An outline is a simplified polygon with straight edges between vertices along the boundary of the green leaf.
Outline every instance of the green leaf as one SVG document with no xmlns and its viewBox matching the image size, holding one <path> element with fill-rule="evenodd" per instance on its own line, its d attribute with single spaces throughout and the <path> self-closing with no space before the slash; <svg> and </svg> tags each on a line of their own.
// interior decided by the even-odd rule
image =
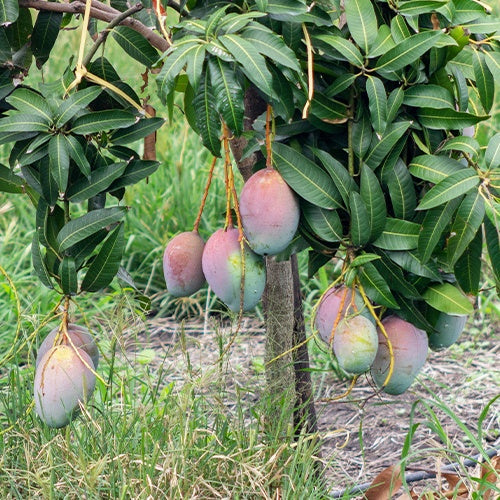
<svg viewBox="0 0 500 500">
<path fill-rule="evenodd" d="M 392 123 L 397 116 L 400 110 L 401 110 L 401 106 L 403 102 L 405 93 L 402 87 L 398 87 L 392 91 L 389 95 L 387 101 L 387 123 Z"/>
<path fill-rule="evenodd" d="M 362 165 L 361 169 L 360 190 L 360 194 L 366 206 L 370 230 L 369 241 L 377 239 L 381 234 L 385 227 L 387 214 L 385 198 L 381 187 L 377 177 L 371 169 L 365 165 Z"/>
<path fill-rule="evenodd" d="M 412 175 L 418 178 L 437 184 L 449 176 L 457 172 L 467 168 L 458 161 L 442 155 L 422 155 L 413 158 L 413 159 L 409 166 L 409 170 Z"/>
<path fill-rule="evenodd" d="M 366 294 L 374 303 L 394 309 L 400 309 L 387 283 L 372 263 L 368 263 L 361 267 L 358 275 L 360 282 L 363 287 Z"/>
<path fill-rule="evenodd" d="M 75 263 L 75 259 L 70 256 L 64 256 L 62 260 L 60 265 L 59 272 L 61 283 L 62 290 L 65 295 L 72 295 L 76 294 L 78 287 L 78 282 L 76 268 Z"/>
<path fill-rule="evenodd" d="M 82 146 L 76 137 L 71 135 L 64 135 L 66 142 L 66 147 L 70 157 L 77 165 L 80 170 L 84 176 L 88 178 L 90 177 L 91 169 L 88 159 L 86 157 Z"/>
<path fill-rule="evenodd" d="M 409 16 L 417 16 L 421 14 L 429 13 L 434 12 L 438 9 L 444 6 L 449 0 L 407 0 L 409 1 L 399 2 L 398 6 L 398 10 L 402 15 Z"/>
<path fill-rule="evenodd" d="M 468 315 L 473 313 L 473 307 L 465 295 L 457 288 L 449 283 L 444 283 L 442 284 L 430 286 L 423 294 L 424 301 L 436 310 L 449 314 L 462 315 Z"/>
<path fill-rule="evenodd" d="M 244 106 L 244 91 L 236 77 L 233 68 L 227 63 L 219 59 L 210 58 L 209 62 L 210 78 L 214 94 L 217 104 L 217 108 L 229 128 L 236 136 L 240 136 L 243 130 Z"/>
<path fill-rule="evenodd" d="M 80 242 L 76 245 L 70 248 L 66 252 L 66 254 L 74 257 L 75 263 L 76 268 L 79 269 L 85 261 L 86 258 L 91 254 L 92 254 L 97 247 L 105 238 L 109 234 L 106 229 L 103 229 L 86 238 Z"/>
<path fill-rule="evenodd" d="M 44 260 L 40 246 L 38 236 L 38 232 L 34 232 L 33 236 L 31 248 L 31 252 L 33 268 L 36 274 L 42 283 L 43 284 L 50 289 L 54 288 L 52 280 Z"/>
<path fill-rule="evenodd" d="M 367 54 L 371 45 L 376 41 L 378 29 L 376 15 L 371 0 L 351 0 L 345 3 L 344 9 L 349 30 L 352 37 L 365 54 Z"/>
<path fill-rule="evenodd" d="M 206 49 L 204 45 L 198 45 L 194 51 L 190 52 L 187 60 L 186 71 L 187 76 L 190 83 L 194 90 L 197 90 L 200 82 L 203 70 L 204 63 L 205 61 Z"/>
<path fill-rule="evenodd" d="M 390 27 L 384 24 L 380 26 L 378 31 L 377 36 L 372 45 L 368 54 L 367 58 L 374 58 L 386 53 L 389 50 L 395 46 L 395 43 L 392 37 Z"/>
<path fill-rule="evenodd" d="M 0 164 L 0 192 L 15 193 L 23 193 L 23 187 L 24 181 L 19 175 L 14 174 L 12 170 L 5 166 Z"/>
<path fill-rule="evenodd" d="M 125 246 L 124 231 L 124 226 L 121 222 L 110 234 L 105 241 L 89 268 L 82 282 L 81 287 L 81 291 L 97 291 L 107 286 L 112 280 L 118 271 L 120 265 L 123 252 Z"/>
<path fill-rule="evenodd" d="M 430 258 L 443 233 L 448 225 L 453 215 L 461 202 L 461 197 L 459 197 L 449 201 L 443 206 L 436 207 L 427 211 L 422 224 L 422 229 L 419 236 L 418 245 L 418 251 L 420 255 L 422 263 L 427 262 Z"/>
<path fill-rule="evenodd" d="M 113 207 L 94 210 L 78 218 L 70 220 L 59 232 L 57 236 L 57 240 L 60 250 L 64 251 L 88 237 L 105 228 L 110 225 L 119 221 L 123 218 L 126 212 L 126 207 Z"/>
<path fill-rule="evenodd" d="M 324 95 L 330 98 L 342 92 L 348 88 L 353 84 L 356 79 L 358 75 L 349 73 L 344 73 L 337 78 L 332 85 L 326 88 Z"/>
<path fill-rule="evenodd" d="M 411 36 L 407 23 L 404 18 L 404 17 L 400 15 L 395 15 L 391 20 L 391 31 L 392 37 L 396 45 L 400 43 Z"/>
<path fill-rule="evenodd" d="M 368 211 L 365 203 L 359 193 L 354 191 L 350 193 L 349 200 L 350 222 L 350 238 L 354 246 L 363 246 L 370 240 L 370 229 Z"/>
<path fill-rule="evenodd" d="M 441 181 L 429 190 L 421 200 L 416 210 L 424 210 L 441 205 L 452 199 L 456 198 L 468 192 L 478 185 L 480 181 L 479 176 L 471 169 L 466 168 L 458 171 L 450 175 Z"/>
<path fill-rule="evenodd" d="M 263 12 L 258 13 L 254 11 L 241 14 L 236 14 L 232 13 L 225 15 L 223 19 L 219 22 L 216 29 L 219 34 L 222 31 L 227 34 L 231 33 L 235 33 L 240 31 L 249 25 L 253 28 L 258 28 L 263 25 L 257 22 L 254 22 L 254 19 L 266 16 L 266 14 Z"/>
<path fill-rule="evenodd" d="M 51 51 L 55 43 L 60 31 L 63 14 L 58 12 L 40 11 L 37 16 L 31 37 L 31 48 L 36 60 L 37 67 L 40 68 L 48 59 Z"/>
<path fill-rule="evenodd" d="M 347 207 L 349 203 L 349 194 L 353 191 L 358 191 L 358 187 L 356 183 L 350 175 L 345 167 L 341 163 L 326 152 L 322 150 L 314 148 L 310 148 L 311 150 L 320 161 L 332 178 L 335 185 L 341 196 L 345 206 Z"/>
<path fill-rule="evenodd" d="M 26 113 L 19 113 L 13 115 L 1 118 L 0 123 L 0 133 L 25 132 L 49 132 L 50 122 L 38 114 Z"/>
<path fill-rule="evenodd" d="M 393 251 L 389 252 L 386 252 L 387 256 L 402 268 L 407 271 L 418 276 L 441 282 L 442 279 L 439 273 L 439 270 L 435 263 L 431 261 L 427 263 L 422 263 L 419 256 L 413 251 Z"/>
<path fill-rule="evenodd" d="M 331 178 L 320 167 L 300 153 L 299 153 L 292 148 L 281 143 L 275 142 L 272 147 L 273 151 L 273 161 L 277 169 L 291 188 L 303 198 L 313 204 L 325 209 L 341 208 L 341 197 Z"/>
<path fill-rule="evenodd" d="M 488 67 L 495 81 L 500 81 L 500 54 L 496 51 L 484 51 L 483 54 Z"/>
<path fill-rule="evenodd" d="M 366 154 L 369 151 L 373 136 L 371 124 L 367 113 L 361 111 L 358 114 L 357 119 L 353 122 L 352 129 L 352 142 L 354 154 L 359 158 L 362 159 Z"/>
<path fill-rule="evenodd" d="M 86 107 L 100 95 L 102 91 L 102 88 L 98 86 L 92 86 L 85 89 L 72 93 L 63 103 L 58 110 L 59 117 L 56 121 L 56 126 L 60 128 L 71 119 L 80 111 Z"/>
<path fill-rule="evenodd" d="M 411 250 L 417 248 L 420 229 L 420 225 L 416 223 L 399 219 L 387 218 L 384 230 L 378 239 L 373 242 L 373 245 L 386 250 Z"/>
<path fill-rule="evenodd" d="M 483 241 L 482 232 L 478 231 L 475 236 L 456 263 L 454 267 L 454 273 L 458 283 L 463 291 L 467 294 L 471 294 L 477 296 L 479 292 L 481 273 L 481 260 Z"/>
<path fill-rule="evenodd" d="M 347 119 L 348 109 L 344 104 L 332 99 L 327 98 L 326 96 L 318 92 L 316 92 L 311 103 L 310 114 L 311 114 L 328 123 L 344 123 Z"/>
<path fill-rule="evenodd" d="M 422 313 L 421 310 L 425 309 L 425 305 L 422 301 L 409 299 L 400 294 L 395 291 L 394 295 L 400 307 L 398 314 L 402 319 L 412 324 L 416 327 L 427 332 L 433 331 L 433 327 Z"/>
<path fill-rule="evenodd" d="M 127 165 L 127 162 L 123 161 L 121 162 L 113 163 L 96 169 L 91 172 L 90 179 L 82 179 L 71 185 L 66 194 L 67 198 L 72 202 L 76 203 L 84 201 L 102 192 L 106 191 L 111 184 L 122 175 Z"/>
<path fill-rule="evenodd" d="M 484 12 L 484 8 L 473 0 L 454 0 L 455 12 L 453 19 L 455 25 L 458 25 L 473 21 L 483 16 L 485 11 Z"/>
<path fill-rule="evenodd" d="M 162 118 L 151 117 L 153 118 L 143 118 L 133 125 L 129 127 L 120 129 L 113 133 L 111 137 L 111 141 L 113 145 L 124 145 L 126 146 L 133 142 L 144 138 L 159 129 L 166 121 Z"/>
<path fill-rule="evenodd" d="M 500 132 L 494 135 L 488 142 L 488 146 L 485 153 L 485 163 L 489 169 L 497 169 L 500 165 Z"/>
<path fill-rule="evenodd" d="M 261 24 L 253 23 L 251 27 L 244 30 L 241 35 L 244 39 L 252 44 L 259 53 L 277 63 L 296 71 L 300 71 L 300 66 L 294 53 L 285 43 L 282 38 Z"/>
<path fill-rule="evenodd" d="M 403 40 L 397 45 L 388 51 L 377 60 L 375 68 L 378 71 L 383 70 L 384 72 L 391 71 L 396 71 L 416 61 L 431 48 L 433 47 L 439 38 L 446 36 L 440 31 L 425 31 L 411 36 Z M 455 43 L 450 36 L 450 43 Z"/>
<path fill-rule="evenodd" d="M 452 224 L 451 233 L 448 239 L 447 246 L 447 255 L 449 264 L 453 267 L 459 258 L 473 239 L 484 219 L 485 211 L 485 203 L 481 193 L 476 190 L 467 194 L 458 208 Z"/>
<path fill-rule="evenodd" d="M 467 23 L 463 24 L 463 28 L 473 34 L 493 34 L 499 31 L 499 26 L 498 19 L 493 16 L 485 16 L 472 22 Z"/>
<path fill-rule="evenodd" d="M 119 178 L 117 178 L 109 188 L 109 191 L 113 191 L 117 189 L 125 187 L 125 186 L 134 184 L 152 175 L 157 170 L 160 165 L 160 163 L 156 161 L 140 160 L 133 160 L 126 165 L 125 169 Z"/>
<path fill-rule="evenodd" d="M 417 205 L 417 201 L 414 183 L 409 171 L 405 164 L 400 160 L 398 160 L 388 178 L 387 184 L 392 203 L 393 211 L 396 218 L 405 219 L 412 219 Z"/>
<path fill-rule="evenodd" d="M 17 89 L 5 99 L 7 102 L 23 113 L 39 115 L 44 121 L 51 122 L 52 120 L 52 112 L 45 98 L 38 93 L 30 89 L 21 87 Z"/>
<path fill-rule="evenodd" d="M 48 148 L 49 158 L 49 166 L 51 174 L 58 186 L 59 193 L 65 193 L 67 187 L 69 172 L 69 168 L 70 158 L 67 146 L 68 143 L 62 134 L 56 134 L 50 139 Z"/>
<path fill-rule="evenodd" d="M 131 57 L 147 67 L 152 67 L 158 61 L 159 55 L 157 51 L 144 36 L 135 30 L 126 26 L 115 26 L 112 32 L 112 36 L 124 51 Z"/>
<path fill-rule="evenodd" d="M 381 259 L 381 256 L 379 255 L 374 254 L 370 253 L 365 253 L 355 257 L 350 263 L 349 266 L 352 267 L 358 267 L 375 260 Z"/>
<path fill-rule="evenodd" d="M 430 84 L 422 85 L 424 84 L 411 87 L 405 91 L 403 104 L 414 107 L 439 109 L 448 108 L 453 108 L 454 106 L 453 98 L 447 89 L 438 85 Z"/>
<path fill-rule="evenodd" d="M 13 23 L 18 19 L 19 13 L 19 7 L 18 0 L 0 0 L 0 27 L 9 25 Z"/>
<path fill-rule="evenodd" d="M 440 147 L 440 151 L 460 151 L 465 153 L 475 158 L 479 154 L 480 148 L 478 141 L 475 138 L 466 136 L 457 136 L 459 137 L 454 137 L 448 140 Z"/>
<path fill-rule="evenodd" d="M 440 130 L 461 129 L 469 127 L 489 118 L 487 115 L 474 115 L 466 112 L 458 111 L 451 109 L 442 109 L 420 108 L 417 115 L 422 126 L 432 129 Z"/>
<path fill-rule="evenodd" d="M 209 75 L 207 74 L 201 80 L 198 90 L 193 99 L 193 107 L 195 111 L 195 123 L 204 145 L 213 155 L 219 157 L 221 148 L 220 137 L 221 124 L 217 110 L 217 101 L 212 87 L 210 83 Z"/>
<path fill-rule="evenodd" d="M 376 169 L 382 161 L 410 126 L 412 122 L 396 122 L 388 125 L 381 139 L 379 139 L 374 133 L 368 153 L 364 159 L 364 163 L 373 169 Z"/>
<path fill-rule="evenodd" d="M 342 37 L 333 35 L 318 35 L 313 38 L 320 40 L 328 45 L 334 49 L 340 54 L 344 57 L 352 64 L 358 67 L 362 67 L 364 63 L 363 57 L 360 51 L 354 44 Z"/>
<path fill-rule="evenodd" d="M 488 253 L 491 262 L 491 266 L 496 283 L 497 289 L 499 289 L 500 285 L 500 234 L 499 229 L 488 219 L 490 218 L 485 218 L 484 222 L 485 236 Z"/>
<path fill-rule="evenodd" d="M 337 242 L 342 240 L 342 225 L 338 214 L 336 210 L 331 210 L 325 209 L 304 201 L 301 202 L 301 212 L 313 232 L 321 239 L 328 242 Z"/>
<path fill-rule="evenodd" d="M 488 67 L 483 53 L 478 50 L 472 50 L 473 55 L 472 60 L 476 84 L 480 100 L 484 110 L 489 113 L 493 104 L 495 92 L 495 84 L 493 76 Z"/>
<path fill-rule="evenodd" d="M 136 117 L 128 111 L 116 109 L 118 110 L 108 110 L 92 112 L 83 115 L 79 117 L 73 122 L 71 130 L 72 133 L 82 135 L 86 135 L 100 132 L 118 128 L 124 128 L 133 125 L 136 121 Z"/>
<path fill-rule="evenodd" d="M 394 262 L 387 257 L 384 252 L 380 252 L 381 259 L 377 260 L 373 264 L 387 283 L 390 283 L 391 290 L 400 292 L 405 297 L 412 299 L 417 299 L 421 297 L 417 290 L 408 280 L 404 275 L 400 267 L 394 265 Z"/>
<path fill-rule="evenodd" d="M 58 186 L 53 176 L 50 166 L 50 162 L 42 161 L 39 165 L 40 181 L 42 193 L 44 198 L 52 208 L 56 203 L 58 198 Z"/>
<path fill-rule="evenodd" d="M 272 96 L 272 76 L 268 69 L 264 58 L 257 50 L 252 43 L 238 35 L 232 34 L 220 36 L 219 40 L 238 62 L 247 78 L 253 83 L 263 92 L 268 96 Z"/>
<path fill-rule="evenodd" d="M 374 131 L 379 134 L 382 134 L 385 130 L 387 123 L 387 97 L 383 82 L 379 78 L 368 75 L 366 82 L 366 90 L 369 101 L 369 107 L 371 116 L 371 120 Z"/>
</svg>

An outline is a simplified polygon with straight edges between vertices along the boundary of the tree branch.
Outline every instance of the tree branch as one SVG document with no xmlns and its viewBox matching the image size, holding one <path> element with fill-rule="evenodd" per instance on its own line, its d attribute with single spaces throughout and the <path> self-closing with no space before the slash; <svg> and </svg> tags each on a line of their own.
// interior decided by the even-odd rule
<svg viewBox="0 0 500 500">
<path fill-rule="evenodd" d="M 67 3 L 50 2 L 46 0 L 19 0 L 19 6 L 25 8 L 31 8 L 36 10 L 57 12 L 75 14 L 84 14 L 85 10 L 85 2 L 78 0 Z M 149 42 L 154 47 L 164 53 L 169 47 L 169 43 L 162 37 L 139 21 L 133 18 L 125 18 L 120 24 L 128 27 L 142 34 Z M 107 6 L 105 8 L 102 3 L 97 1 L 93 1 L 90 11 L 90 16 L 95 19 L 101 20 L 110 23 L 118 16 L 122 14 Z"/>
</svg>

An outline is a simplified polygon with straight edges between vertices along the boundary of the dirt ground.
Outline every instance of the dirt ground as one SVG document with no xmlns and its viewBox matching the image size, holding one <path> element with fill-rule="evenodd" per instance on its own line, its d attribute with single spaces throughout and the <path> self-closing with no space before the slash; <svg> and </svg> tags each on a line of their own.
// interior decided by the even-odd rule
<svg viewBox="0 0 500 500">
<path fill-rule="evenodd" d="M 332 372 L 312 372 L 320 435 L 323 437 L 322 458 L 326 465 L 327 476 L 334 490 L 371 481 L 382 469 L 400 462 L 403 447 L 412 423 L 419 425 L 414 435 L 408 456 L 407 470 L 435 470 L 464 456 L 474 456 L 477 452 L 473 440 L 478 434 L 478 424 L 481 413 L 489 401 L 500 393 L 500 324 L 492 324 L 487 332 L 482 326 L 470 322 L 459 343 L 446 351 L 431 352 L 418 380 L 407 393 L 400 396 L 376 395 L 369 377 L 361 377 L 349 396 L 337 401 L 331 399 L 344 393 L 350 384 L 348 380 L 339 381 Z M 125 348 L 128 358 L 148 347 L 166 353 L 166 363 L 172 379 L 182 379 L 186 370 L 188 356 L 191 369 L 203 371 L 216 363 L 223 348 L 233 333 L 231 325 L 223 325 L 215 319 L 207 322 L 196 320 L 179 323 L 172 318 L 149 319 L 147 328 L 126 338 Z M 248 388 L 248 402 L 256 401 L 263 386 L 264 331 L 257 319 L 245 319 L 228 353 L 224 358 L 224 367 L 229 387 Z M 483 446 L 487 449 L 500 447 L 500 406 L 497 400 L 482 421 Z M 325 355 L 318 353 L 311 361 L 312 367 L 325 366 Z"/>
</svg>

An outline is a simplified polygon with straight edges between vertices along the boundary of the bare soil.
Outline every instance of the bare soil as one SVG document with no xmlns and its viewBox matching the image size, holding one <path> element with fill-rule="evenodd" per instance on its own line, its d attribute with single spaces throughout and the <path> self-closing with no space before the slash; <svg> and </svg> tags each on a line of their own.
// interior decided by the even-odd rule
<svg viewBox="0 0 500 500">
<path fill-rule="evenodd" d="M 349 395 L 339 400 L 333 399 L 345 393 L 349 385 L 349 380 L 339 380 L 333 371 L 320 370 L 328 365 L 328 356 L 313 348 L 312 367 L 321 369 L 313 373 L 313 378 L 320 433 L 323 439 L 322 456 L 333 491 L 372 480 L 382 470 L 401 461 L 404 443 L 413 424 L 420 424 L 414 434 L 408 457 L 407 470 L 417 469 L 436 470 L 447 464 L 478 453 L 473 441 L 477 437 L 481 413 L 487 404 L 500 393 L 500 324 L 494 322 L 488 327 L 470 322 L 459 343 L 445 351 L 431 352 L 417 382 L 405 394 L 396 397 L 375 393 L 369 376 L 361 377 Z M 148 348 L 153 348 L 160 355 L 156 358 L 163 363 L 172 380 L 182 380 L 187 370 L 200 374 L 217 365 L 229 341 L 232 345 L 222 359 L 229 395 L 227 405 L 231 407 L 231 387 L 250 404 L 258 400 L 264 384 L 263 364 L 264 350 L 264 326 L 252 318 L 244 320 L 241 330 L 234 336 L 234 326 L 215 320 L 207 321 L 191 320 L 180 323 L 173 318 L 157 318 L 148 321 L 145 330 L 132 332 L 125 338 L 125 349 L 129 358 Z M 492 406 L 480 425 L 483 435 L 482 445 L 487 449 L 500 447 L 500 405 L 497 400 Z"/>
</svg>

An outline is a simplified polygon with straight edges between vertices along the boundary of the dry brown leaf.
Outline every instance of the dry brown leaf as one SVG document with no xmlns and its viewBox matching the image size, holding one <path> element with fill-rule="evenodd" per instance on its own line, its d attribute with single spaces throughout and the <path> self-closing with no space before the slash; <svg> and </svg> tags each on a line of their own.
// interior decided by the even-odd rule
<svg viewBox="0 0 500 500">
<path fill-rule="evenodd" d="M 462 481 L 461 477 L 456 473 L 452 472 L 441 472 L 441 476 L 446 479 L 449 485 L 450 490 L 451 490 L 455 489 L 458 484 Z"/>
<path fill-rule="evenodd" d="M 398 497 L 396 500 L 418 500 L 419 496 L 413 489 L 408 492 L 410 493 L 405 493 Z"/>
<path fill-rule="evenodd" d="M 479 487 L 482 491 L 483 496 L 484 500 L 488 500 L 494 496 L 492 496 L 494 492 L 493 487 L 499 482 L 500 470 L 500 455 L 496 455 L 491 459 L 492 465 L 488 463 L 482 464 L 481 471 L 481 477 L 483 484 Z M 492 485 L 491 487 L 483 485 L 484 483 L 488 483 Z"/>
<path fill-rule="evenodd" d="M 144 138 L 144 149 L 143 160 L 156 160 L 156 131 Z M 152 117 L 156 116 L 156 111 L 151 105 L 147 105 L 143 107 L 147 113 Z"/>
<path fill-rule="evenodd" d="M 397 492 L 402 487 L 401 472 L 399 465 L 392 465 L 378 474 L 371 484 L 369 488 L 365 493 L 365 498 L 368 500 L 390 500 L 393 494 Z"/>
</svg>

